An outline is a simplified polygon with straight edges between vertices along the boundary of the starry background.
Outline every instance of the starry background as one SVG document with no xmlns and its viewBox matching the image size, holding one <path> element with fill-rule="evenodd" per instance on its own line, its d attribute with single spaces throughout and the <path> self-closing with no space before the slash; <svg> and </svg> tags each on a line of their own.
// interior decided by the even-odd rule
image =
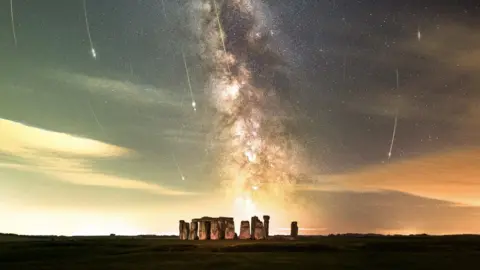
<svg viewBox="0 0 480 270">
<path fill-rule="evenodd" d="M 1 0 L 0 5 L 0 215 L 0 231 L 37 234 L 156 233 L 175 232 L 178 219 L 201 212 L 214 215 L 224 214 L 216 188 L 214 153 L 210 152 L 213 115 L 204 86 L 205 75 L 201 62 L 191 48 L 196 47 L 185 24 L 185 1 L 164 0 L 118 1 L 109 0 L 87 1 L 89 24 L 97 59 L 91 57 L 82 4 L 79 0 L 13 1 L 17 42 L 15 47 L 12 34 L 9 1 Z M 306 1 L 265 1 L 275 20 L 279 46 L 288 49 L 285 59 L 289 72 L 289 91 L 282 101 L 293 105 L 293 135 L 307 150 L 308 178 L 299 184 L 299 198 L 307 202 L 295 217 L 308 233 L 357 232 L 402 233 L 480 233 L 480 121 L 480 79 L 476 76 L 480 70 L 480 5 L 470 1 Z M 182 57 L 183 47 L 189 67 L 198 111 L 193 113 Z M 396 114 L 398 122 L 391 160 L 388 156 Z"/>
</svg>

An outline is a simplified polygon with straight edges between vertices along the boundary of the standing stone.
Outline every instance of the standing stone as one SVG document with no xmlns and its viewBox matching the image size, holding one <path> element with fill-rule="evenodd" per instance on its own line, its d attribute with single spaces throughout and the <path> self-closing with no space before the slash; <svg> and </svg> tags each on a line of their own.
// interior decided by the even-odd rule
<svg viewBox="0 0 480 270">
<path fill-rule="evenodd" d="M 214 219 L 211 221 L 211 225 L 210 238 L 212 240 L 219 240 L 220 238 L 220 221 L 218 219 Z"/>
<path fill-rule="evenodd" d="M 251 238 L 254 239 L 256 224 L 257 220 L 258 222 L 258 218 L 257 216 L 253 216 L 252 218 L 251 216 L 251 221 L 250 226 L 251 224 L 250 232 Z"/>
<path fill-rule="evenodd" d="M 231 220 L 227 220 L 226 222 L 225 235 L 225 239 L 230 240 L 236 239 L 235 238 L 235 230 L 234 221 L 232 218 Z"/>
<path fill-rule="evenodd" d="M 210 240 L 211 238 L 211 225 L 212 221 L 211 220 L 207 220 L 205 223 L 206 233 L 207 240 Z"/>
<path fill-rule="evenodd" d="M 226 229 L 227 223 L 227 219 L 225 218 L 220 218 L 219 221 L 219 239 L 224 240 L 225 238 Z"/>
<path fill-rule="evenodd" d="M 251 236 L 250 225 L 249 221 L 241 221 L 240 228 L 240 232 L 239 239 L 243 239 L 241 240 L 247 239 L 251 239 Z"/>
<path fill-rule="evenodd" d="M 180 240 L 184 240 L 184 236 L 183 234 L 184 230 L 185 222 L 184 220 L 180 220 L 179 223 L 179 238 Z"/>
<path fill-rule="evenodd" d="M 189 239 L 190 229 L 190 224 L 187 222 L 184 223 L 184 224 L 182 236 L 183 237 L 182 240 L 187 240 Z"/>
<path fill-rule="evenodd" d="M 263 216 L 264 224 L 265 238 L 266 240 L 269 236 L 269 224 L 270 216 L 266 215 Z"/>
<path fill-rule="evenodd" d="M 199 223 L 199 240 L 206 240 L 208 239 L 207 230 L 206 221 L 202 220 L 201 220 L 197 223 Z"/>
<path fill-rule="evenodd" d="M 291 237 L 297 237 L 298 235 L 298 223 L 295 221 L 291 223 Z"/>
<path fill-rule="evenodd" d="M 190 229 L 189 240 L 198 240 L 198 222 L 197 222 L 193 220 L 192 221 L 190 224 Z"/>
<path fill-rule="evenodd" d="M 265 239 L 265 232 L 263 223 L 259 220 L 257 219 L 255 223 L 254 234 L 252 237 L 252 239 L 257 240 L 261 240 Z"/>
</svg>

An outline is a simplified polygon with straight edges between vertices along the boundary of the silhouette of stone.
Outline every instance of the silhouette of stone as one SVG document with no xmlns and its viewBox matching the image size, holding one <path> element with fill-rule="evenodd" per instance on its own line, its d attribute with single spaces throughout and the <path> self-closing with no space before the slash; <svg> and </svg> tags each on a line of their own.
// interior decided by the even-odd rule
<svg viewBox="0 0 480 270">
<path fill-rule="evenodd" d="M 198 240 L 198 222 L 195 222 L 193 219 L 192 222 L 190 224 L 190 229 L 189 240 Z"/>
<path fill-rule="evenodd" d="M 179 223 L 179 239 L 181 240 L 185 240 L 184 235 L 183 236 L 184 230 L 185 222 L 184 220 L 180 220 Z"/>
<path fill-rule="evenodd" d="M 269 236 L 269 224 L 270 216 L 266 215 L 263 216 L 264 223 L 263 226 L 264 224 L 265 238 L 266 240 Z"/>
<path fill-rule="evenodd" d="M 251 219 L 251 239 L 254 240 L 265 239 L 265 233 L 264 226 L 262 222 L 257 216 L 253 216 Z"/>
<path fill-rule="evenodd" d="M 237 239 L 255 239 L 253 240 L 267 239 L 269 235 L 269 225 L 270 217 L 267 215 L 263 215 L 263 223 L 257 216 L 253 216 L 250 221 L 241 221 L 240 232 L 239 234 L 235 233 L 235 228 L 234 219 L 230 217 L 220 217 L 216 218 L 212 217 L 204 217 L 197 219 L 192 219 L 191 224 L 181 220 L 179 226 L 180 236 L 179 238 L 183 240 L 217 240 L 226 239 L 230 240 Z M 292 233 L 298 235 L 298 227 L 292 227 Z"/>
<path fill-rule="evenodd" d="M 219 223 L 221 224 L 220 229 L 220 239 L 227 239 L 227 229 L 230 233 L 228 240 L 229 239 L 233 239 L 234 235 L 234 218 L 230 217 L 221 217 L 218 219 L 222 222 Z"/>
<path fill-rule="evenodd" d="M 226 222 L 225 235 L 225 239 L 230 240 L 235 239 L 236 237 L 234 222 L 234 221 L 232 218 L 231 220 L 227 220 Z"/>
<path fill-rule="evenodd" d="M 241 221 L 240 228 L 240 232 L 239 239 L 243 239 L 241 240 L 247 239 L 251 239 L 251 232 L 250 225 L 249 221 Z"/>
<path fill-rule="evenodd" d="M 265 232 L 263 222 L 257 219 L 255 222 L 254 234 L 252 237 L 252 239 L 257 240 L 261 240 L 265 239 Z"/>
<path fill-rule="evenodd" d="M 298 223 L 295 221 L 294 220 L 291 224 L 291 235 L 289 236 L 293 237 L 297 237 L 298 235 Z"/>
<path fill-rule="evenodd" d="M 212 224 L 211 220 L 207 220 L 205 223 L 206 233 L 207 240 L 211 240 L 211 222 Z"/>
<path fill-rule="evenodd" d="M 205 240 L 210 239 L 215 240 L 226 239 L 226 232 L 227 228 L 230 223 L 234 224 L 234 219 L 230 217 L 220 217 L 216 218 L 210 217 L 204 217 L 196 219 L 192 219 L 192 222 L 198 223 L 198 240 Z M 230 234 L 229 239 L 233 239 Z M 234 232 L 234 227 L 233 230 Z"/>
<path fill-rule="evenodd" d="M 187 240 L 189 239 L 190 229 L 190 224 L 187 222 L 184 223 L 184 224 L 182 236 L 184 237 L 183 240 Z"/>
<path fill-rule="evenodd" d="M 257 216 L 253 216 L 252 218 L 251 216 L 251 220 L 250 225 L 251 225 L 250 230 L 251 239 L 254 239 L 256 224 L 257 220 L 258 222 L 258 218 Z"/>
</svg>

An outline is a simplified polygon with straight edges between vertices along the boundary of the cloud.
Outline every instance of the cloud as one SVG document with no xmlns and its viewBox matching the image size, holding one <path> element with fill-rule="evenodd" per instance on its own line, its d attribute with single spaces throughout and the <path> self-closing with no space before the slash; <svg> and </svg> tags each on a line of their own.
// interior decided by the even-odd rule
<svg viewBox="0 0 480 270">
<path fill-rule="evenodd" d="M 103 173 L 92 168 L 92 164 L 97 159 L 126 157 L 132 152 L 127 149 L 93 140 L 84 138 L 76 137 L 72 135 L 40 129 L 0 118 L 0 153 L 23 160 L 21 164 L 17 162 L 6 162 L 0 163 L 0 167 L 40 173 L 50 176 L 51 178 L 77 185 L 98 186 L 127 189 L 141 190 L 158 194 L 175 196 L 180 195 L 189 195 L 193 193 L 166 188 L 158 185 Z"/>
<path fill-rule="evenodd" d="M 362 169 L 341 175 L 319 176 L 315 185 L 302 185 L 297 188 L 301 190 L 344 190 L 361 192 L 374 191 L 397 191 L 422 197 L 452 202 L 459 204 L 474 206 L 480 206 L 480 183 L 478 179 L 480 172 L 480 149 L 457 150 L 449 152 L 433 154 L 417 158 L 396 162 L 386 165 L 378 165 L 366 167 Z"/>
<path fill-rule="evenodd" d="M 170 149 L 180 147 L 184 144 L 203 146 L 205 139 L 200 137 L 205 133 L 204 121 L 209 118 L 206 109 L 207 105 L 200 98 L 204 95 L 195 94 L 199 110 L 194 114 L 190 104 L 190 94 L 180 88 L 167 89 L 146 84 L 139 84 L 132 81 L 143 79 L 116 71 L 101 72 L 94 67 L 86 72 L 79 72 L 74 69 L 63 69 L 57 65 L 49 63 L 42 67 L 29 63 L 31 60 L 17 61 L 15 66 L 0 75 L 2 94 L 0 101 L 0 115 L 5 118 L 69 134 L 75 134 L 108 142 L 135 150 L 140 155 L 148 158 L 157 157 Z M 50 147 L 50 143 L 46 143 L 40 147 Z M 183 156 L 178 155 L 179 162 L 182 163 Z M 56 145 L 62 140 L 55 140 Z M 84 139 L 81 143 L 87 143 Z"/>
<path fill-rule="evenodd" d="M 121 80 L 104 77 L 99 77 L 56 69 L 50 69 L 45 71 L 44 76 L 55 81 L 65 83 L 71 86 L 79 87 L 98 95 L 109 95 L 113 98 L 127 102 L 140 102 L 144 104 L 160 104 L 164 106 L 179 107 L 182 105 L 182 95 L 178 95 L 175 91 L 167 91 L 159 89 L 152 85 L 141 85 L 135 84 L 125 79 Z"/>
<path fill-rule="evenodd" d="M 0 135 L 0 151 L 7 153 L 18 155 L 29 155 L 32 151 L 57 152 L 57 153 L 70 154 L 93 157 L 99 157 L 122 156 L 128 153 L 129 151 L 120 147 L 85 138 L 76 137 L 65 133 L 54 132 L 32 127 L 19 123 L 0 118 L 0 129 L 2 132 Z"/>
<path fill-rule="evenodd" d="M 162 136 L 166 139 L 170 139 L 168 140 L 182 144 L 186 143 L 189 144 L 198 145 L 205 144 L 206 138 L 208 133 L 204 130 L 191 130 L 186 128 L 180 129 L 176 129 L 166 128 L 162 130 Z"/>
<path fill-rule="evenodd" d="M 480 79 L 477 75 L 480 70 L 480 33 L 468 24 L 445 20 L 440 23 L 422 28 L 422 38 L 419 40 L 412 35 L 399 40 L 396 45 L 379 51 L 377 57 L 370 54 L 362 56 L 373 61 L 379 68 L 378 73 L 382 74 L 389 70 L 390 83 L 370 81 L 368 88 L 383 89 L 380 94 L 376 91 L 368 91 L 362 94 L 362 98 L 355 96 L 346 103 L 349 109 L 367 114 L 389 117 L 393 117 L 398 109 L 399 117 L 419 121 L 423 120 L 441 123 L 456 129 L 455 133 L 460 136 L 471 139 L 478 138 L 480 133 L 480 122 L 476 120 L 480 115 Z M 399 70 L 400 88 L 395 90 L 395 69 Z"/>
</svg>

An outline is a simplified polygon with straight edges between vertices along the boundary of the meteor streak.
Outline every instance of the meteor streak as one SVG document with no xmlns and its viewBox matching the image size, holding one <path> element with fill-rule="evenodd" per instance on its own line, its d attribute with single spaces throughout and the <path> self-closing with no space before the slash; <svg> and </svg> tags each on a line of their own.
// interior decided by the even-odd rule
<svg viewBox="0 0 480 270">
<path fill-rule="evenodd" d="M 101 130 L 104 135 L 106 135 L 106 134 L 105 130 L 103 126 L 100 122 L 91 103 L 90 99 L 89 98 L 88 103 L 89 107 L 92 114 L 97 124 Z"/>
<path fill-rule="evenodd" d="M 182 171 L 178 162 L 174 153 L 172 151 L 172 157 L 177 169 L 178 173 L 180 174 L 181 178 L 182 181 L 186 181 L 184 180 L 186 179 Z"/>
<path fill-rule="evenodd" d="M 392 154 L 393 147 L 395 139 L 397 126 L 398 120 L 398 110 L 397 110 L 395 115 L 393 131 L 390 147 L 388 155 L 388 159 L 390 159 Z"/>
<path fill-rule="evenodd" d="M 11 22 L 12 32 L 14 40 L 14 43 L 16 47 L 17 45 L 17 40 L 15 26 L 14 18 L 13 7 L 13 0 L 10 0 L 10 6 Z"/>
<path fill-rule="evenodd" d="M 223 28 L 220 19 L 220 14 L 217 5 L 217 0 L 213 0 L 214 7 L 217 23 L 218 23 L 219 31 L 220 36 L 224 52 L 227 53 L 225 42 L 225 38 Z"/>
<path fill-rule="evenodd" d="M 388 154 L 388 159 L 390 159 L 392 155 L 392 152 L 394 144 L 396 134 L 398 119 L 398 107 L 395 114 L 395 115 L 393 131 L 392 136 L 390 147 Z M 396 87 L 397 91 L 399 87 L 399 71 L 400 70 L 396 69 Z"/>
<path fill-rule="evenodd" d="M 190 75 L 186 60 L 185 54 L 182 48 L 182 56 L 184 64 L 184 66 L 186 74 L 188 84 L 189 88 L 189 90 L 192 102 L 191 104 L 193 108 L 194 111 L 198 110 L 197 109 L 197 104 L 196 104 L 192 88 Z"/>
<path fill-rule="evenodd" d="M 168 20 L 166 11 L 165 2 L 164 0 L 160 1 L 162 2 L 162 7 L 163 13 L 165 20 Z"/>
<path fill-rule="evenodd" d="M 87 12 L 86 0 L 83 0 L 84 17 L 85 19 L 86 29 L 88 36 L 88 37 L 90 44 L 90 52 L 93 58 L 95 59 L 97 58 L 97 54 L 95 49 L 93 43 L 91 36 L 90 29 Z"/>
</svg>

